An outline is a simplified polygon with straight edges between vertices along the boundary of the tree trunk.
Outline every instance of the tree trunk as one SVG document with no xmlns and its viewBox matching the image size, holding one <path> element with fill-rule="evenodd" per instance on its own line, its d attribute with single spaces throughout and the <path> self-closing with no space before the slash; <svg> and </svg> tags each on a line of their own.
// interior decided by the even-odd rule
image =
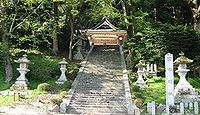
<svg viewBox="0 0 200 115">
<path fill-rule="evenodd" d="M 56 2 L 54 2 L 54 8 L 53 6 L 54 10 L 54 28 L 52 38 L 53 36 L 53 50 L 54 54 L 58 55 L 57 54 L 59 53 L 58 44 L 57 32 L 58 28 L 58 3 Z"/>
<path fill-rule="evenodd" d="M 3 18 L 2 25 L 2 49 L 4 53 L 4 58 L 3 56 L 4 64 L 5 68 L 6 76 L 5 80 L 8 82 L 12 79 L 13 75 L 13 70 L 10 59 L 10 55 L 9 48 L 10 50 L 9 44 L 9 40 L 8 25 L 8 16 L 7 12 L 8 12 L 7 6 L 7 2 L 6 0 L 2 0 L 2 14 Z"/>
<path fill-rule="evenodd" d="M 194 7 L 193 8 L 193 13 L 194 25 L 194 29 L 200 29 L 200 25 L 199 16 L 199 11 L 200 13 L 199 9 L 200 5 L 199 7 L 198 2 L 197 0 L 193 0 Z"/>
<path fill-rule="evenodd" d="M 127 19 L 127 15 L 126 6 L 123 0 L 120 1 L 122 7 L 124 18 L 125 16 L 125 23 L 129 24 L 127 23 L 129 23 Z M 127 26 L 127 28 L 128 28 L 128 27 Z"/>
<path fill-rule="evenodd" d="M 134 29 L 135 25 L 135 19 L 134 15 L 135 11 L 134 1 L 131 0 L 131 4 L 130 4 L 125 0 L 121 0 L 120 2 L 122 7 L 124 16 L 125 16 L 125 22 L 128 24 L 127 27 L 128 38 L 132 38 L 134 33 L 135 33 Z M 133 18 L 128 20 L 126 17 L 129 16 L 130 16 Z"/>
<path fill-rule="evenodd" d="M 129 8 L 131 8 L 132 22 L 131 28 L 132 30 L 133 35 L 135 32 L 135 9 L 136 5 L 135 7 L 135 1 L 133 0 L 129 0 L 131 1 L 130 4 L 131 2 L 131 7 Z"/>
<path fill-rule="evenodd" d="M 70 29 L 70 37 L 69 50 L 69 55 L 68 56 L 69 60 L 72 60 L 73 56 L 73 46 L 74 32 L 74 26 L 73 19 L 74 21 L 73 16 L 73 14 L 71 12 L 71 8 L 67 8 L 67 12 L 68 22 Z"/>
</svg>

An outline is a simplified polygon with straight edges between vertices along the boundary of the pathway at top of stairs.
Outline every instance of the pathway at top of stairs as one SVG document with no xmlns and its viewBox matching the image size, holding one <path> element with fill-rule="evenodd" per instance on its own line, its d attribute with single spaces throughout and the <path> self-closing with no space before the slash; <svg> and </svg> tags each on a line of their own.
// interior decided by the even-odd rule
<svg viewBox="0 0 200 115">
<path fill-rule="evenodd" d="M 125 96 L 125 91 L 124 86 L 122 69 L 120 53 L 119 48 L 119 46 L 94 46 L 93 50 L 92 51 L 89 55 L 89 57 L 83 72 L 79 78 L 72 97 L 68 107 L 67 108 L 67 113 L 70 114 L 122 114 L 126 114 L 127 112 L 127 102 Z"/>
</svg>

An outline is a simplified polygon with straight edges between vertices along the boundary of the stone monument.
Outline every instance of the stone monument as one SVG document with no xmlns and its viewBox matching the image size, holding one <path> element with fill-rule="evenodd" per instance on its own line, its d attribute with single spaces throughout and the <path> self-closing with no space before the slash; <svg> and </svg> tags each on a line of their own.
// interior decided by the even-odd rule
<svg viewBox="0 0 200 115">
<path fill-rule="evenodd" d="M 138 73 L 138 78 L 136 82 L 136 85 L 140 87 L 141 88 L 145 88 L 146 87 L 146 83 L 143 78 L 143 76 L 146 77 L 145 68 L 145 62 L 142 60 L 140 60 L 138 64 L 135 66 L 138 68 L 137 75 Z"/>
<path fill-rule="evenodd" d="M 60 78 L 55 82 L 58 84 L 64 84 L 65 80 L 66 82 L 67 80 L 65 73 L 67 69 L 66 70 L 66 65 L 69 63 L 65 61 L 67 60 L 64 58 L 63 59 L 61 62 L 58 63 L 62 66 L 60 67 L 61 73 Z"/>
<path fill-rule="evenodd" d="M 195 90 L 186 79 L 185 77 L 187 73 L 189 70 L 188 68 L 187 70 L 187 65 L 185 65 L 194 61 L 184 56 L 184 55 L 183 51 L 181 54 L 180 52 L 180 57 L 177 58 L 174 62 L 177 66 L 178 64 L 178 69 L 174 72 L 178 73 L 178 74 L 180 77 L 180 79 L 176 87 L 175 88 L 175 94 L 176 96 L 183 95 L 193 95 L 197 94 L 195 92 Z"/>
<path fill-rule="evenodd" d="M 166 111 L 169 115 L 169 112 L 170 106 L 174 106 L 174 78 L 173 63 L 173 54 L 167 53 L 165 56 L 165 74 L 166 78 L 165 83 L 166 87 L 165 85 L 166 91 Z"/>
<path fill-rule="evenodd" d="M 27 84 L 28 82 L 27 78 L 26 78 L 25 74 L 30 71 L 28 68 L 28 64 L 31 63 L 30 60 L 27 59 L 27 55 L 23 55 L 23 57 L 18 59 L 19 60 L 13 60 L 17 63 L 20 63 L 20 67 L 16 69 L 19 71 L 20 75 L 16 80 L 16 82 L 12 85 L 11 89 L 22 90 L 27 90 L 28 88 Z"/>
</svg>

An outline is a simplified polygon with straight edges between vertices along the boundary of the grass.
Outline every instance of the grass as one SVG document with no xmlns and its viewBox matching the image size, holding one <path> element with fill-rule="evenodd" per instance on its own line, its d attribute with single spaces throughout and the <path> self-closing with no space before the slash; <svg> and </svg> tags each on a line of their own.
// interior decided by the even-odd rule
<svg viewBox="0 0 200 115">
<path fill-rule="evenodd" d="M 159 77 L 157 78 L 152 78 L 148 80 L 148 87 L 144 89 L 140 89 L 137 91 L 133 91 L 133 88 L 132 90 L 132 94 L 133 98 L 140 98 L 144 99 L 144 103 L 149 103 L 147 102 L 155 101 L 160 103 L 164 103 L 165 101 L 165 82 L 164 78 Z"/>
<path fill-rule="evenodd" d="M 144 99 L 144 104 L 150 102 L 155 101 L 157 103 L 163 103 L 164 105 L 165 101 L 165 97 L 166 99 L 165 92 L 165 77 L 158 77 L 148 78 L 147 83 L 148 87 L 144 89 L 135 90 L 134 87 L 135 87 L 134 85 L 135 81 L 133 81 L 134 77 L 136 77 L 132 75 L 135 75 L 131 73 L 130 75 L 131 75 L 129 80 L 133 80 L 130 83 L 132 83 L 131 88 L 132 97 L 135 98 L 140 98 Z M 189 83 L 199 92 L 200 92 L 200 78 L 194 77 L 190 78 L 188 78 Z M 175 74 L 174 81 L 174 86 L 176 86 L 177 82 L 178 84 L 179 79 L 178 75 Z"/>
<path fill-rule="evenodd" d="M 14 100 L 14 96 L 6 96 L 0 95 L 0 107 L 5 106 L 11 105 L 11 104 L 15 103 Z"/>
</svg>

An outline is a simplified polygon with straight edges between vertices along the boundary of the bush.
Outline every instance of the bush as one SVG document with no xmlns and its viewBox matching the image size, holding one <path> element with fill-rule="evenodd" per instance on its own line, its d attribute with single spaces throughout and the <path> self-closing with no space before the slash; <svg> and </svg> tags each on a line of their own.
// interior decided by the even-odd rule
<svg viewBox="0 0 200 115">
<path fill-rule="evenodd" d="M 156 82 L 154 83 L 162 82 L 163 80 L 163 78 L 161 77 L 153 77 L 152 79 Z"/>
<path fill-rule="evenodd" d="M 67 94 L 67 91 L 64 91 L 60 92 L 60 94 L 63 98 L 67 96 L 68 92 Z"/>
<path fill-rule="evenodd" d="M 52 99 L 49 101 L 53 104 L 61 105 L 60 104 L 62 103 L 62 99 L 60 98 L 56 98 L 58 99 Z"/>
<path fill-rule="evenodd" d="M 132 84 L 137 81 L 137 73 L 131 72 L 128 73 L 129 78 L 129 82 Z"/>
<path fill-rule="evenodd" d="M 134 101 L 134 104 L 139 108 L 141 108 L 142 107 L 144 103 L 144 99 L 140 98 L 136 98 Z"/>
<path fill-rule="evenodd" d="M 140 90 L 139 86 L 138 86 L 134 84 L 132 84 L 131 87 L 133 92 L 138 92 Z"/>
<path fill-rule="evenodd" d="M 68 89 L 70 89 L 72 84 L 70 81 L 66 81 L 65 83 L 64 81 L 63 88 Z"/>
<path fill-rule="evenodd" d="M 27 73 L 27 77 L 31 80 L 45 81 L 53 78 L 55 79 L 56 76 L 60 75 L 60 69 L 59 71 L 60 65 L 58 64 L 61 59 L 51 56 L 39 55 L 31 55 L 30 57 L 29 55 L 29 59 L 35 64 L 31 64 L 29 67 L 29 68 L 31 71 Z"/>
<path fill-rule="evenodd" d="M 43 84 L 39 84 L 37 88 L 38 90 L 43 91 L 50 91 L 51 89 L 51 88 L 50 84 L 46 83 L 41 83 Z"/>
</svg>

